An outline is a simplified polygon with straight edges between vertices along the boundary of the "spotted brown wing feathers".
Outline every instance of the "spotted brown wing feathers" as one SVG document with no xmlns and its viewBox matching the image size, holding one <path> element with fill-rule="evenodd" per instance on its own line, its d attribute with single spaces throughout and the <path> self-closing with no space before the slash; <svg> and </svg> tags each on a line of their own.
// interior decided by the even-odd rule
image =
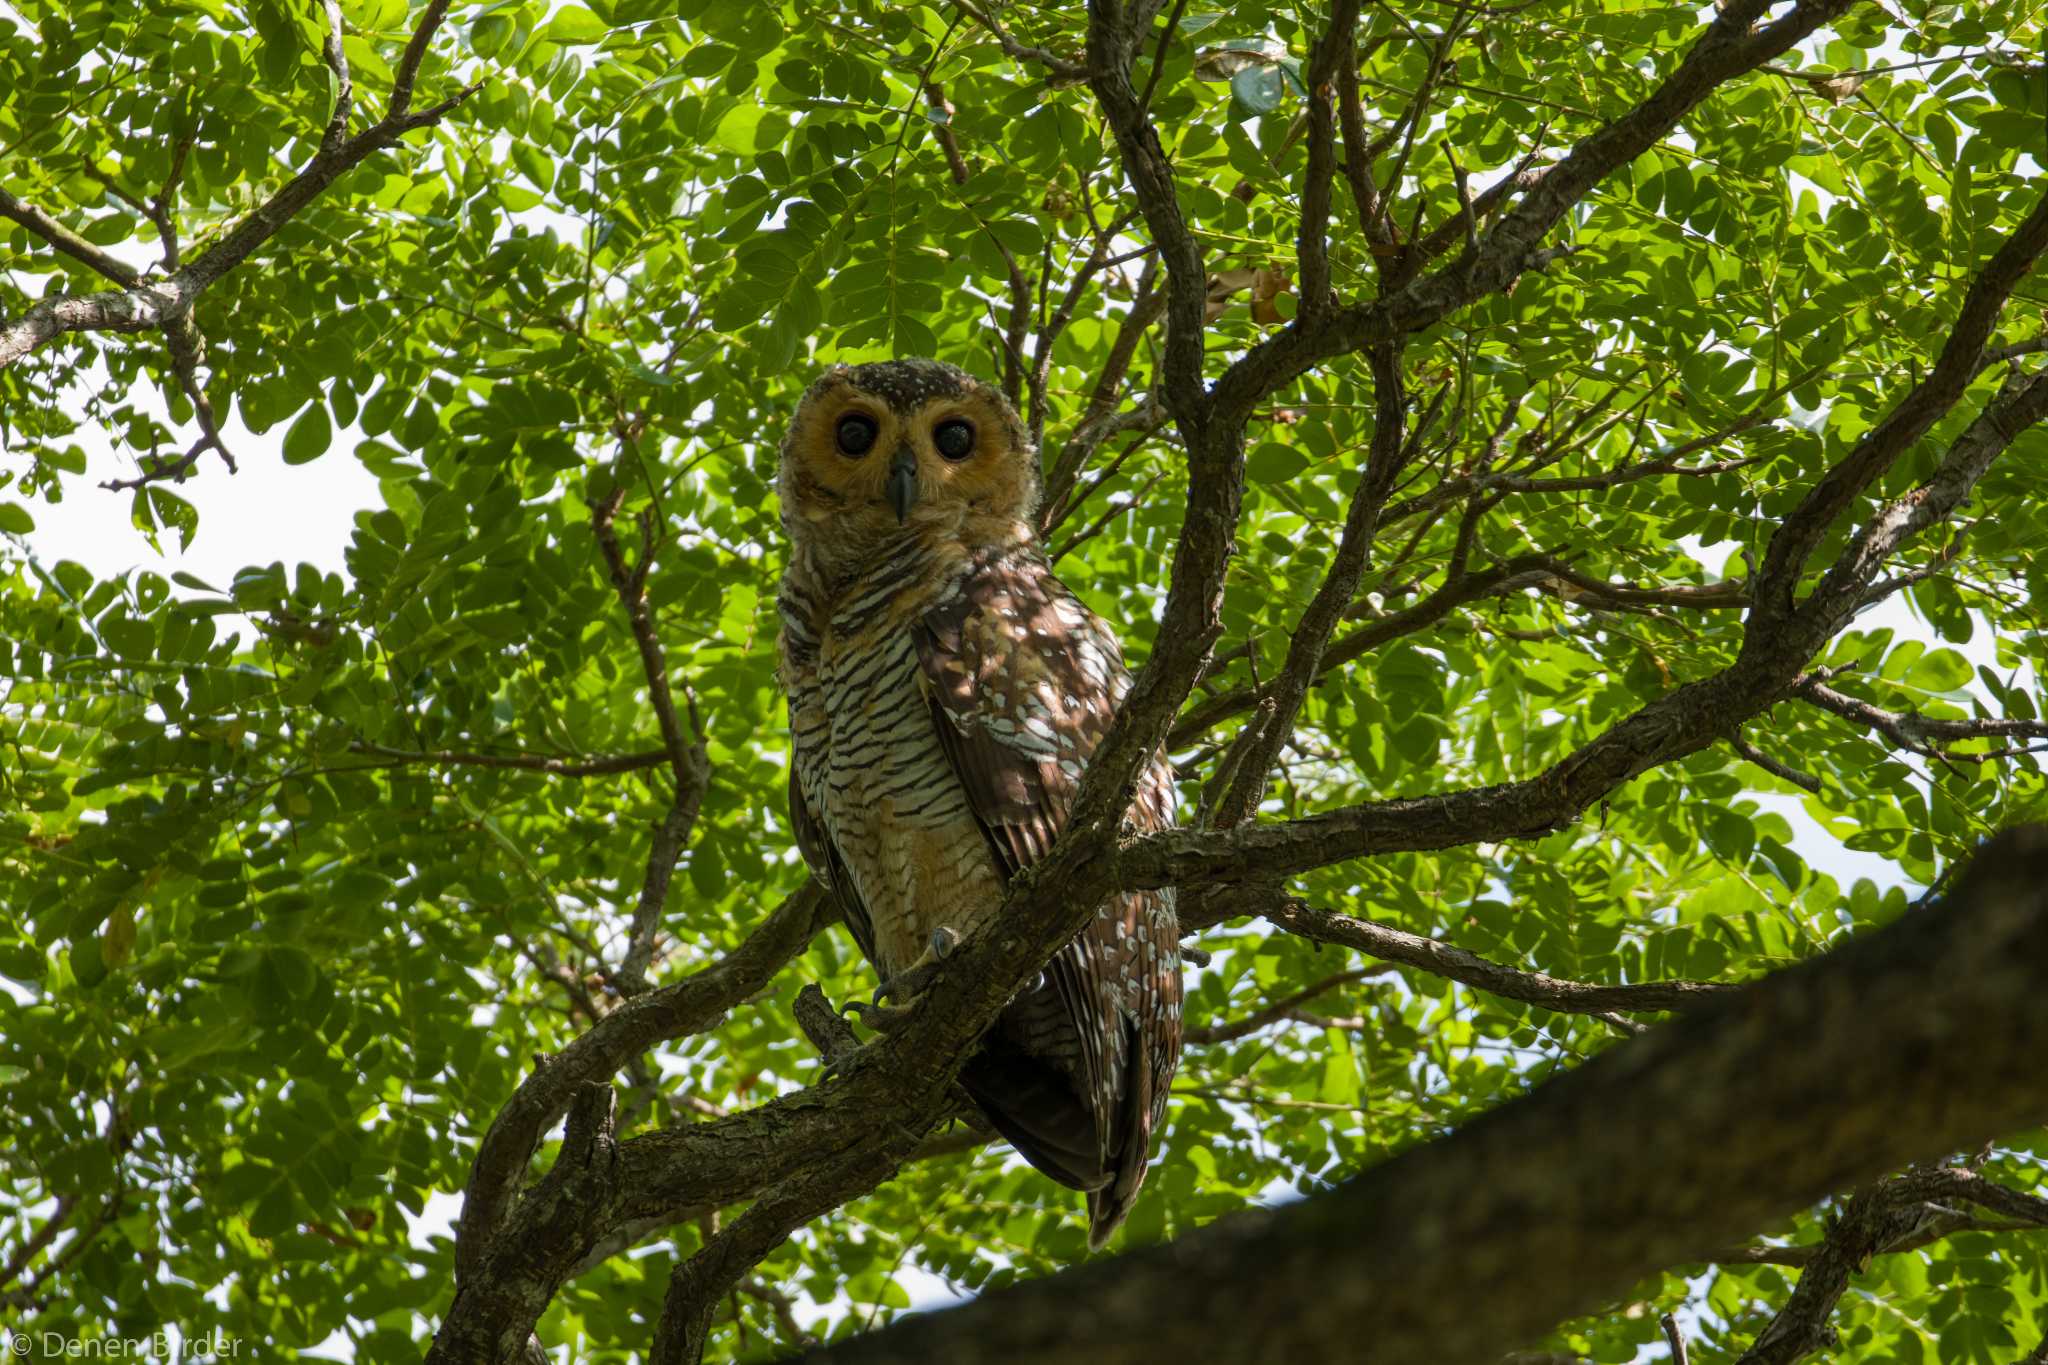
<svg viewBox="0 0 2048 1365">
<path fill-rule="evenodd" d="M 962 1074 L 1001 1128 L 1043 1171 L 1089 1192 L 1094 1241 L 1108 1236 L 1134 1199 L 1179 1053 L 1179 988 L 1177 931 L 1170 890 L 1119 895 L 1049 964 L 1043 984 L 1020 993 L 991 1040 L 988 1062 Z M 1087 761 L 1108 731 L 1128 681 L 1113 635 L 1064 587 L 1035 553 L 985 555 L 973 565 L 958 594 L 927 613 L 916 629 L 923 684 L 944 749 L 1006 880 L 1044 855 L 1066 818 Z M 1072 1113 L 1057 1114 L 1046 1109 L 1039 1076 L 1001 1071 L 1003 1040 L 1023 1034 L 1052 1035 L 1046 1016 L 1056 1014 L 1064 1023 L 1063 1048 L 1036 1036 L 1031 1051 L 1065 1061 L 1076 1091 Z M 1171 824 L 1172 788 L 1165 765 L 1155 761 L 1142 778 L 1130 821 L 1147 830 Z M 1012 1133 L 1001 1111 L 1024 1109 L 1026 1099 L 1037 1134 Z M 1077 1125 L 1096 1149 L 1096 1159 L 1076 1171 Z M 1000 1093 L 1005 1080 L 1020 1091 L 1013 1097 Z"/>
</svg>

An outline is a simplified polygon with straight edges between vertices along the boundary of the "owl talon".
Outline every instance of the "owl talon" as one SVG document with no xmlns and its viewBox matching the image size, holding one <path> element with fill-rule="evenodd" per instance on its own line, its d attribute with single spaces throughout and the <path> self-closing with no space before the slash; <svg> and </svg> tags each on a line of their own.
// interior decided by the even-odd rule
<svg viewBox="0 0 2048 1365">
<path fill-rule="evenodd" d="M 852 1014 L 864 1027 L 876 1032 L 890 1032 L 905 1022 L 911 1013 L 911 1007 L 907 1005 L 890 1006 L 880 1003 L 890 989 L 886 986 L 877 991 L 874 1003 L 851 999 L 841 1007 L 842 1015 Z"/>
<path fill-rule="evenodd" d="M 926 989 L 940 975 L 945 955 L 952 950 L 949 943 L 944 953 L 937 952 L 937 941 L 939 936 L 934 934 L 934 955 L 930 955 L 890 980 L 877 992 L 876 1003 L 885 998 L 907 1003 Z"/>
</svg>

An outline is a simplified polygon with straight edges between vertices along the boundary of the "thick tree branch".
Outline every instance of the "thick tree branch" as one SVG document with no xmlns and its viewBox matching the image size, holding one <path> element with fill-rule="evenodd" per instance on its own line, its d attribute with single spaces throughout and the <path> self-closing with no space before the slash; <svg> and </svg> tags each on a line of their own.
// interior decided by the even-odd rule
<svg viewBox="0 0 2048 1365">
<path fill-rule="evenodd" d="M 1337 108 L 1344 149 L 1342 167 L 1361 228 L 1377 261 L 1384 271 L 1396 252 L 1397 233 L 1387 215 L 1372 172 L 1373 161 L 1390 145 L 1392 131 L 1378 138 L 1369 137 L 1366 127 L 1355 50 L 1338 64 L 1336 74 Z"/>
<path fill-rule="evenodd" d="M 124 292 L 46 296 L 13 321 L 0 320 L 0 368 L 5 368 L 57 336 L 83 331 L 133 333 L 152 330 L 187 309 L 197 293 L 174 277 L 166 282 L 140 284 Z"/>
<path fill-rule="evenodd" d="M 2048 1085 L 2039 1066 L 2048 1027 L 2048 827 L 2004 834 L 1987 846 L 1940 907 L 1919 910 L 1832 953 L 1743 988 L 1603 1054 L 1447 1137 L 1410 1150 L 1334 1191 L 1281 1208 L 1241 1214 L 1175 1242 L 990 1295 L 960 1309 L 902 1319 L 880 1334 L 841 1342 L 804 1358 L 833 1364 L 944 1360 L 962 1365 L 1039 1361 L 1081 1351 L 1100 1365 L 1182 1356 L 1217 1359 L 1329 1358 L 1341 1345 L 1370 1340 L 1376 1362 L 1478 1365 L 1627 1290 L 1647 1273 L 1688 1261 L 1701 1238 L 1733 1240 L 1838 1188 L 2040 1123 L 2048 1113 Z"/>
<path fill-rule="evenodd" d="M 1311 52 L 1305 75 L 1308 89 L 1308 130 L 1307 161 L 1300 193 L 1300 215 L 1297 232 L 1297 257 L 1300 279 L 1300 306 L 1303 313 L 1326 312 L 1332 300 L 1327 236 L 1336 159 L 1336 133 L 1332 83 L 1340 67 L 1355 66 L 1354 38 L 1359 16 L 1360 0 L 1335 0 L 1328 27 Z"/>
<path fill-rule="evenodd" d="M 1773 596 L 1759 596 L 1759 620 L 1751 624 L 1751 639 L 1760 635 L 1759 627 L 1803 633 L 1813 646 L 1845 626 L 1886 561 L 1914 534 L 1947 520 L 1960 507 L 1994 460 L 2025 430 L 2048 417 L 2048 372 L 2029 374 L 2010 373 L 1992 399 L 1950 447 L 1933 474 L 1920 486 L 1886 505 L 1859 529 L 1810 595 L 1797 605 L 1798 624 L 1788 624 L 1780 609 L 1786 599 L 1783 583 L 1774 584 Z M 1927 412 L 1929 378 L 1892 411 L 1913 410 L 1915 423 L 1892 425 L 1890 441 L 1873 444 L 1867 436 L 1827 477 L 1864 457 L 1888 466 L 1945 410 Z M 2042 247 L 2048 247 L 2048 193 L 2033 216 L 2040 221 L 2035 234 Z M 1798 575 L 1805 557 L 1788 554 L 1777 559 L 1782 572 Z M 1785 524 L 1789 528 L 1802 513 L 1796 510 Z M 1764 574 L 1771 573 L 1772 558 L 1767 553 Z M 1814 505 L 1811 496 L 1801 509 Z"/>
<path fill-rule="evenodd" d="M 1205 427 L 1210 401 L 1203 381 L 1204 317 L 1207 278 L 1201 253 L 1182 215 L 1165 152 L 1128 75 L 1131 54 L 1139 37 L 1121 0 L 1088 0 L 1088 79 L 1117 139 L 1125 171 L 1166 271 L 1168 325 L 1162 376 L 1167 407 L 1192 441 L 1192 428 Z"/>
<path fill-rule="evenodd" d="M 1889 1245 L 1913 1236 L 1931 1212 L 1924 1203 L 1907 1191 L 1904 1180 L 1893 1179 L 1858 1193 L 1844 1206 L 1826 1238 L 1805 1265 L 1794 1293 L 1737 1365 L 1785 1365 L 1838 1342 L 1828 1319 L 1852 1275 Z"/>
<path fill-rule="evenodd" d="M 2048 335 L 2041 335 L 2018 343 L 1987 349 L 1980 363 L 1980 369 L 2016 360 L 2025 356 L 2048 352 Z"/>
</svg>

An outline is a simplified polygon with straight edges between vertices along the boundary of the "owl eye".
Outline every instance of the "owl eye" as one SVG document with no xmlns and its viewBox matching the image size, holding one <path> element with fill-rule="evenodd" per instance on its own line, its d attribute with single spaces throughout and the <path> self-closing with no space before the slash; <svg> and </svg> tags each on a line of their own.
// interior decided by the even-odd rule
<svg viewBox="0 0 2048 1365">
<path fill-rule="evenodd" d="M 948 460 L 956 461 L 963 460 L 973 453 L 975 445 L 975 430 L 971 424 L 964 420 L 954 419 L 939 423 L 933 430 L 933 442 L 939 453 Z"/>
<path fill-rule="evenodd" d="M 840 452 L 850 457 L 858 457 L 865 454 L 874 446 L 878 433 L 878 426 L 872 418 L 858 414 L 850 414 L 841 418 L 836 429 L 836 442 Z"/>
</svg>

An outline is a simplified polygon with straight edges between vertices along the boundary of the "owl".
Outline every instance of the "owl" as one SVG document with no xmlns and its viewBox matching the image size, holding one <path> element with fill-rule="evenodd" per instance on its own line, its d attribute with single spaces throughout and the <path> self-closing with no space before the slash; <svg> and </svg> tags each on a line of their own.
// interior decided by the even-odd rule
<svg viewBox="0 0 2048 1365">
<path fill-rule="evenodd" d="M 789 703 L 793 756 L 789 795 L 792 826 L 807 863 L 830 888 L 889 998 L 919 990 L 950 947 L 997 916 L 1009 878 L 1045 854 L 1066 818 L 1084 770 L 1130 684 L 1115 635 L 1054 576 L 1035 535 L 1040 480 L 1037 455 L 1016 413 L 999 393 L 949 364 L 911 359 L 831 369 L 807 389 L 781 447 L 778 488 L 790 559 L 780 590 L 779 678 Z M 1134 1204 L 1182 1044 L 1179 937 L 1172 889 L 1118 894 L 1008 1005 L 959 1076 L 965 1091 L 1028 1163 L 1057 1182 L 1086 1192 L 1091 1246 L 1100 1248 Z M 1148 833 L 1172 824 L 1171 772 L 1158 757 L 1143 771 L 1127 822 Z"/>
</svg>

